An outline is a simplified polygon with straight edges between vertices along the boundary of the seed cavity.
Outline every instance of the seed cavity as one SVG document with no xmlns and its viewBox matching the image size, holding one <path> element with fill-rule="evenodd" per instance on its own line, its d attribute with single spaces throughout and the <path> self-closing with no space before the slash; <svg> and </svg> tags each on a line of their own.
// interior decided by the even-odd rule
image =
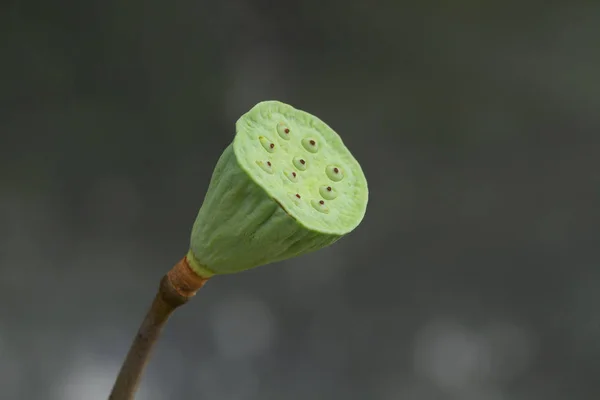
<svg viewBox="0 0 600 400">
<path fill-rule="evenodd" d="M 338 195 L 336 190 L 330 186 L 326 185 L 324 185 L 319 188 L 319 192 L 321 196 L 322 197 L 327 200 L 331 200 L 335 199 Z"/>
<path fill-rule="evenodd" d="M 263 136 L 259 136 L 259 140 L 262 146 L 267 152 L 272 153 L 275 151 L 275 144 L 271 142 L 266 138 Z"/>
<path fill-rule="evenodd" d="M 290 130 L 288 126 L 285 123 L 281 122 L 277 124 L 277 132 L 280 137 L 285 140 L 289 140 L 290 138 Z"/>
<path fill-rule="evenodd" d="M 329 178 L 330 179 L 335 182 L 341 181 L 344 177 L 343 172 L 339 167 L 332 165 L 330 165 L 326 167 L 326 174 Z"/>
<path fill-rule="evenodd" d="M 298 182 L 298 177 L 296 172 L 285 171 L 284 174 L 290 181 L 295 183 Z"/>
<path fill-rule="evenodd" d="M 303 147 L 308 151 L 311 153 L 316 153 L 318 150 L 318 144 L 315 139 L 309 138 L 304 138 L 301 142 Z"/>
<path fill-rule="evenodd" d="M 272 165 L 270 161 L 256 161 L 256 164 L 262 169 L 266 172 L 270 174 L 273 174 L 273 170 Z"/>
<path fill-rule="evenodd" d="M 293 164 L 295 167 L 297 169 L 301 171 L 305 171 L 307 167 L 307 163 L 306 163 L 305 159 L 304 159 L 300 157 L 295 157 L 293 160 Z"/>
<path fill-rule="evenodd" d="M 311 200 L 311 204 L 315 210 L 325 214 L 329 213 L 329 209 L 323 200 L 318 201 L 316 200 Z"/>
</svg>

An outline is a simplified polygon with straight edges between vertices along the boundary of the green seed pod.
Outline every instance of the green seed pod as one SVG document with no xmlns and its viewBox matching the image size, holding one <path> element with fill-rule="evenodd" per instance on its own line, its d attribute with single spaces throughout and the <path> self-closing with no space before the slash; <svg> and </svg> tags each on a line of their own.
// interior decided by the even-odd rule
<svg viewBox="0 0 600 400">
<path fill-rule="evenodd" d="M 315 116 L 278 101 L 267 101 L 257 104 L 237 121 L 234 140 L 223 153 L 217 163 L 204 200 L 193 226 L 188 261 L 195 272 L 204 277 L 233 273 L 308 253 L 330 245 L 357 227 L 364 217 L 368 200 L 367 182 L 360 165 L 345 146 L 337 133 Z"/>
</svg>

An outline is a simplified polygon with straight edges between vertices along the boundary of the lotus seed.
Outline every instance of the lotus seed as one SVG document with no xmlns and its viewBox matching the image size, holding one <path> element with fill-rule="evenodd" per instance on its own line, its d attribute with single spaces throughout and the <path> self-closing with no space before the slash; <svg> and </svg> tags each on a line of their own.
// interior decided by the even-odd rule
<svg viewBox="0 0 600 400">
<path fill-rule="evenodd" d="M 293 160 L 293 164 L 296 168 L 297 169 L 301 171 L 305 171 L 306 169 L 306 162 L 305 160 L 298 157 L 295 157 Z"/>
<path fill-rule="evenodd" d="M 265 163 L 262 161 L 256 161 L 256 164 L 267 173 L 271 174 L 273 173 L 272 166 L 270 161 L 268 161 Z"/>
<path fill-rule="evenodd" d="M 297 176 L 295 172 L 291 172 L 291 173 L 286 171 L 285 173 L 284 173 L 289 180 L 293 182 L 297 182 L 298 180 Z"/>
<path fill-rule="evenodd" d="M 270 153 L 273 153 L 275 145 L 272 143 L 266 138 L 262 136 L 259 137 L 260 144 L 261 142 L 262 147 Z"/>
<path fill-rule="evenodd" d="M 285 140 L 289 140 L 290 139 L 289 135 L 290 129 L 286 127 L 286 126 L 283 122 L 279 122 L 281 123 L 277 124 L 277 131 L 280 137 Z"/>
<path fill-rule="evenodd" d="M 330 179 L 335 182 L 341 181 L 343 178 L 343 174 L 341 170 L 337 167 L 333 166 L 329 165 L 331 166 L 326 167 L 326 174 L 329 178 Z"/>
<path fill-rule="evenodd" d="M 314 209 L 322 213 L 326 213 L 325 214 L 329 213 L 329 209 L 328 208 L 325 204 L 323 200 L 319 201 L 313 200 L 310 202 Z"/>
<path fill-rule="evenodd" d="M 311 153 L 316 153 L 318 150 L 318 146 L 315 140 L 306 138 L 302 140 L 302 144 L 305 149 Z"/>
<path fill-rule="evenodd" d="M 321 196 L 322 197 L 327 200 L 332 200 L 336 198 L 337 196 L 337 192 L 330 186 L 324 186 L 326 185 L 319 187 L 319 192 Z"/>
<path fill-rule="evenodd" d="M 291 201 L 291 205 L 292 204 L 300 209 L 304 206 L 303 202 L 302 202 L 300 194 L 293 192 L 288 192 L 288 195 Z"/>
</svg>

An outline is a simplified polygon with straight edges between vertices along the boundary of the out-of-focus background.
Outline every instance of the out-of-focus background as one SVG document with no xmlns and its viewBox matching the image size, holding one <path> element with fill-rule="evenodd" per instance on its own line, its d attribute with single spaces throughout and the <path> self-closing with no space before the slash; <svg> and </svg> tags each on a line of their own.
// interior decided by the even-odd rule
<svg viewBox="0 0 600 400">
<path fill-rule="evenodd" d="M 272 400 L 579 400 L 600 398 L 600 277 L 598 248 L 600 215 L 600 2 L 351 1 L 80 1 L 8 0 L 0 14 L 0 399 L 105 400 L 131 341 L 164 273 L 186 253 L 190 229 L 219 155 L 233 137 L 235 120 L 260 100 L 277 99 L 318 115 L 337 131 L 362 165 L 370 185 L 370 203 L 364 223 L 347 238 L 318 253 L 211 281 L 191 303 L 174 313 L 148 367 L 138 399 Z"/>
</svg>

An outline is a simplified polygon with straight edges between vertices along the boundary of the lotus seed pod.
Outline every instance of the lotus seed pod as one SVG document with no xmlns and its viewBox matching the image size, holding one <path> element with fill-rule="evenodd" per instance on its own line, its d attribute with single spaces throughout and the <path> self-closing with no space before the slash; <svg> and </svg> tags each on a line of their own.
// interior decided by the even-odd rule
<svg viewBox="0 0 600 400">
<path fill-rule="evenodd" d="M 337 133 L 315 116 L 278 101 L 266 101 L 257 104 L 236 122 L 236 136 L 218 160 L 202 205 L 193 226 L 188 261 L 195 272 L 204 277 L 220 274 L 230 274 L 308 253 L 330 245 L 356 228 L 365 216 L 368 199 L 367 182 L 360 165 L 345 146 Z"/>
</svg>

